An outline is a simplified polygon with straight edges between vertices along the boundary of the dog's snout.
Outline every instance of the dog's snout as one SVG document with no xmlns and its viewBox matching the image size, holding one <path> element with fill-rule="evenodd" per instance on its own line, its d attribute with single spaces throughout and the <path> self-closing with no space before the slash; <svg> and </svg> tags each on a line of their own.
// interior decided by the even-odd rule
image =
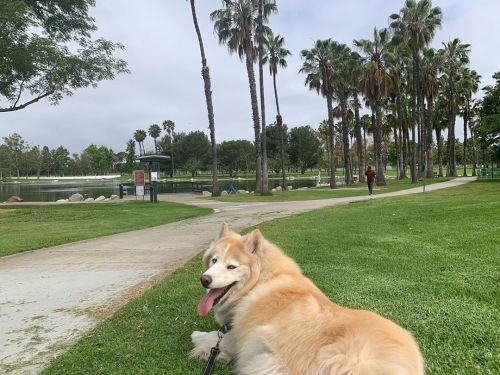
<svg viewBox="0 0 500 375">
<path fill-rule="evenodd" d="M 202 275 L 200 279 L 202 285 L 206 288 L 211 284 L 212 280 L 212 278 L 208 275 Z"/>
</svg>

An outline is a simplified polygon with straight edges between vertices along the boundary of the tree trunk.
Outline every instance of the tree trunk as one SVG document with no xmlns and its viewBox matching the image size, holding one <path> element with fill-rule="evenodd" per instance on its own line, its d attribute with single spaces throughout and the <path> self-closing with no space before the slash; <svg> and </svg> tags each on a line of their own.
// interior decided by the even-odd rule
<svg viewBox="0 0 500 375">
<path fill-rule="evenodd" d="M 438 168 L 438 177 L 443 177 L 443 172 L 442 153 L 443 141 L 440 128 L 436 128 L 435 130 L 436 134 L 437 148 Z"/>
<path fill-rule="evenodd" d="M 411 175 L 412 183 L 416 183 L 418 179 L 416 163 L 417 161 L 416 136 L 415 132 L 415 128 L 418 124 L 417 100 L 419 83 L 419 77 L 418 54 L 414 51 L 412 52 L 413 62 L 412 71 L 413 79 L 412 86 L 413 84 L 412 103 L 412 137 L 413 143 L 411 146 L 412 150 L 411 165 Z M 416 35 L 412 33 L 412 44 L 416 46 Z"/>
<path fill-rule="evenodd" d="M 334 123 L 332 103 L 332 99 L 331 95 L 327 95 L 328 123 L 329 124 L 328 129 L 328 138 L 329 142 L 330 150 L 329 149 L 330 155 L 329 165 L 330 171 L 330 188 L 335 190 L 336 186 L 336 177 L 335 154 L 335 144 L 334 139 L 335 135 L 334 128 Z"/>
<path fill-rule="evenodd" d="M 374 146 L 375 150 L 376 170 L 376 179 L 377 185 L 382 186 L 386 185 L 384 174 L 384 167 L 382 159 L 382 136 L 381 132 L 382 126 L 382 103 L 378 101 L 375 105 L 375 119 L 376 121 L 374 129 Z"/>
<path fill-rule="evenodd" d="M 399 130 L 400 136 L 400 161 L 401 161 L 399 173 L 399 179 L 403 179 L 407 178 L 406 173 L 406 166 L 407 164 L 405 148 L 404 131 L 405 126 L 404 125 L 403 113 L 402 108 L 401 97 L 401 93 L 398 91 L 396 94 L 396 102 L 397 122 Z"/>
<path fill-rule="evenodd" d="M 209 68 L 206 62 L 202 37 L 197 20 L 195 5 L 195 0 L 190 0 L 191 6 L 193 21 L 198 39 L 202 61 L 202 68 L 201 72 L 204 83 L 204 89 L 206 101 L 208 116 L 212 154 L 212 196 L 220 196 L 221 193 L 219 188 L 218 177 L 218 170 L 217 145 L 215 135 L 215 128 L 212 95 L 211 82 Z M 172 163 L 172 174 L 174 173 L 173 140 L 173 131 L 172 133 L 171 145 L 172 147 L 172 155 L 171 159 Z"/>
<path fill-rule="evenodd" d="M 450 105 L 449 112 L 450 116 L 449 120 L 448 137 L 448 150 L 449 154 L 448 167 L 448 177 L 457 177 L 456 164 L 455 138 L 455 131 L 456 111 L 455 104 L 454 87 L 453 82 L 451 82 L 449 105 Z M 451 78 L 452 81 L 455 78 Z"/>
<path fill-rule="evenodd" d="M 281 161 L 282 183 L 282 188 L 285 189 L 285 176 L 284 161 L 285 157 L 284 142 L 284 130 L 282 118 L 280 111 L 279 104 L 277 89 L 276 80 L 276 74 L 273 73 L 273 84 L 275 100 L 277 112 L 276 121 L 280 134 L 280 157 Z"/>
<path fill-rule="evenodd" d="M 476 147 L 475 136 L 472 127 L 469 121 L 469 127 L 471 135 L 471 140 L 473 156 L 473 165 L 472 176 L 476 176 L 477 160 L 477 151 Z"/>
<path fill-rule="evenodd" d="M 358 160 L 358 177 L 359 175 L 358 182 L 365 182 L 364 170 L 365 166 L 364 153 L 363 141 L 361 131 L 360 117 L 359 108 L 359 103 L 358 98 L 356 93 L 355 96 L 355 131 L 356 145 Z"/>
<path fill-rule="evenodd" d="M 270 195 L 269 186 L 267 164 L 267 139 L 266 132 L 265 109 L 264 81 L 263 72 L 263 57 L 264 53 L 263 46 L 263 0 L 259 0 L 258 34 L 259 66 L 259 79 L 261 115 L 261 122 L 262 126 L 261 137 L 261 142 L 262 156 L 261 160 L 262 166 L 262 182 L 261 195 Z"/>
<path fill-rule="evenodd" d="M 350 153 L 349 138 L 348 124 L 347 113 L 347 96 L 344 92 L 340 100 L 341 101 L 340 105 L 341 109 L 342 125 L 343 154 L 344 162 L 344 171 L 345 169 L 344 176 L 345 182 L 348 186 L 352 184 L 352 173 Z"/>
<path fill-rule="evenodd" d="M 261 143 L 260 120 L 259 115 L 257 94 L 254 68 L 252 58 L 247 54 L 251 53 L 247 49 L 246 60 L 247 74 L 248 76 L 251 100 L 252 115 L 254 127 L 255 142 L 256 156 L 256 192 L 260 193 L 262 186 L 262 150 Z"/>
<path fill-rule="evenodd" d="M 417 171 L 417 174 L 420 180 L 423 176 L 423 173 L 420 169 L 424 163 L 425 155 L 424 151 L 425 147 L 425 111 L 423 99 L 422 95 L 422 91 L 420 82 L 419 77 L 420 57 L 418 57 L 417 71 L 418 89 L 417 94 L 418 122 L 418 159 L 419 167 Z"/>
<path fill-rule="evenodd" d="M 432 97 L 428 97 L 427 100 L 428 105 L 427 105 L 426 128 L 426 137 L 427 135 L 426 144 L 426 155 L 427 169 L 427 173 L 426 178 L 434 178 L 433 166 L 432 143 L 432 125 L 434 121 L 434 100 Z"/>
<path fill-rule="evenodd" d="M 464 169 L 463 176 L 467 176 L 467 169 L 466 171 L 467 163 L 467 152 L 466 148 L 467 144 L 467 133 L 468 115 L 468 111 L 469 103 L 467 99 L 466 101 L 463 117 L 464 123 L 464 132 L 463 153 L 463 163 Z"/>
</svg>

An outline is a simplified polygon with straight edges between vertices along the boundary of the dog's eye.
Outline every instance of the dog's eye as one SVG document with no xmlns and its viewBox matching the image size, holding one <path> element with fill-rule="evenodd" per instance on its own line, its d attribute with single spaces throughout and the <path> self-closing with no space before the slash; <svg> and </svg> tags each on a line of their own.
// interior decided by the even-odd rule
<svg viewBox="0 0 500 375">
<path fill-rule="evenodd" d="M 212 262 L 214 265 L 217 261 L 217 258 L 212 258 Z"/>
<path fill-rule="evenodd" d="M 237 268 L 237 267 L 233 265 L 229 265 L 228 264 L 227 269 L 232 270 L 236 268 Z"/>
</svg>

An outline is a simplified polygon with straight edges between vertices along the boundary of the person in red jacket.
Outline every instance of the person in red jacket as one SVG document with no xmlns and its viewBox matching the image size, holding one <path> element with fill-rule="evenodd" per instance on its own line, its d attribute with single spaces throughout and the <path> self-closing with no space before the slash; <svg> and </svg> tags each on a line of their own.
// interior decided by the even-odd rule
<svg viewBox="0 0 500 375">
<path fill-rule="evenodd" d="M 365 174 L 366 178 L 367 176 L 367 180 L 369 195 L 372 195 L 373 191 L 373 185 L 375 180 L 376 174 L 372 169 L 371 166 L 368 166 L 366 171 Z"/>
</svg>

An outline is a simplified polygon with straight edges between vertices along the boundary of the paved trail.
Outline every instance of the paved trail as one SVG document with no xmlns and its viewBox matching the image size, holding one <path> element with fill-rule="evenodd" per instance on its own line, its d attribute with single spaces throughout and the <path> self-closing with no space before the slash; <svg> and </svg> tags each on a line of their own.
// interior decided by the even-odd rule
<svg viewBox="0 0 500 375">
<path fill-rule="evenodd" d="M 223 222 L 228 222 L 235 231 L 272 219 L 329 206 L 364 200 L 421 193 L 422 187 L 380 195 L 293 202 L 259 203 L 231 203 L 201 200 L 192 195 L 183 194 L 158 196 L 160 200 L 173 201 L 214 208 L 215 214 L 137 231 L 118 234 L 19 254 L 0 258 L 0 373 L 38 373 L 47 362 L 67 348 L 86 332 L 129 300 L 138 295 L 153 283 L 184 263 L 206 247 L 215 237 Z M 455 186 L 469 182 L 473 178 L 458 178 L 451 181 L 429 185 L 426 191 L 431 191 Z"/>
</svg>

